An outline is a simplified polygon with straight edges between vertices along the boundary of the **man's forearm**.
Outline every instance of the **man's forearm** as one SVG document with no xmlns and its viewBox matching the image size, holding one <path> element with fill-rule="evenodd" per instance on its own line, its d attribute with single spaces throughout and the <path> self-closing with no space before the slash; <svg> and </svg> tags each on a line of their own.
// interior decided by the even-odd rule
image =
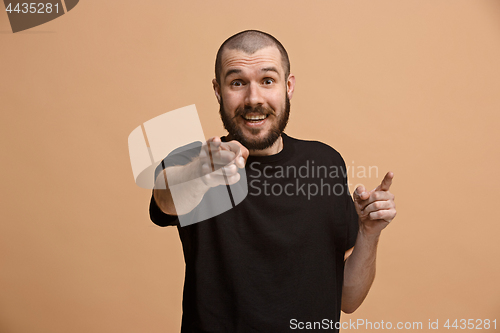
<svg viewBox="0 0 500 333">
<path fill-rule="evenodd" d="M 198 158 L 183 166 L 177 166 L 169 167 L 163 170 L 156 180 L 154 192 L 154 199 L 161 210 L 165 213 L 171 215 L 181 215 L 186 214 L 193 210 L 201 201 L 205 193 L 208 191 L 209 187 L 201 180 L 199 172 L 200 167 Z M 173 198 L 175 195 L 175 205 Z"/>
<path fill-rule="evenodd" d="M 376 257 L 378 241 L 380 235 L 366 235 L 360 228 L 353 251 L 347 259 L 345 263 L 343 291 L 342 296 L 342 310 L 346 313 L 352 313 L 359 307 L 367 295 L 375 277 L 376 265 Z"/>
</svg>

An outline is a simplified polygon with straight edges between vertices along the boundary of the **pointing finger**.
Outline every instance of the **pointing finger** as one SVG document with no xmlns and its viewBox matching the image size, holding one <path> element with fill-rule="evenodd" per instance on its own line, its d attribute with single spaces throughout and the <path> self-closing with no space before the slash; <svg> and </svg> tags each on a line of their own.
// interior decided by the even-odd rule
<svg viewBox="0 0 500 333">
<path fill-rule="evenodd" d="M 388 191 L 389 190 L 392 183 L 392 178 L 393 180 L 394 175 L 392 172 L 388 172 L 385 176 L 381 183 L 380 188 L 380 190 L 384 191 Z"/>
<path fill-rule="evenodd" d="M 207 140 L 207 145 L 208 143 L 209 148 L 211 148 L 211 150 L 218 149 L 222 142 L 221 141 L 220 137 L 216 137 L 218 136 L 214 137 L 213 137 Z"/>
<path fill-rule="evenodd" d="M 245 166 L 246 161 L 249 155 L 249 152 L 247 148 L 242 145 L 242 144 L 235 140 L 228 142 L 228 144 L 233 148 L 230 148 L 236 152 L 237 152 L 236 165 L 240 168 L 244 168 Z"/>
</svg>

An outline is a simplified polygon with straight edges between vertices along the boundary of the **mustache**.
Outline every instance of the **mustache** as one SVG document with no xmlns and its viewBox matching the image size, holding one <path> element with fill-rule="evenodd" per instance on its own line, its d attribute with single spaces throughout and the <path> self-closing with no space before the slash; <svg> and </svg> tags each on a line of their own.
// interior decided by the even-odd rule
<svg viewBox="0 0 500 333">
<path fill-rule="evenodd" d="M 234 119 L 241 116 L 245 116 L 249 113 L 257 113 L 263 115 L 275 115 L 275 111 L 273 109 L 264 107 L 261 105 L 255 106 L 257 107 L 246 106 L 242 108 L 241 107 L 236 109 L 234 117 L 231 119 Z"/>
</svg>

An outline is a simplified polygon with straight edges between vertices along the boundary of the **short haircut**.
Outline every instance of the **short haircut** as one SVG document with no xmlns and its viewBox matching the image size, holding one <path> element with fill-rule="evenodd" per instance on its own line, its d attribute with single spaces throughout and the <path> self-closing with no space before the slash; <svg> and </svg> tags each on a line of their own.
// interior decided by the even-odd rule
<svg viewBox="0 0 500 333">
<path fill-rule="evenodd" d="M 276 38 L 269 34 L 258 30 L 245 30 L 230 37 L 221 45 L 217 53 L 215 67 L 215 74 L 216 80 L 219 85 L 221 84 L 221 76 L 222 66 L 221 62 L 224 49 L 240 50 L 248 54 L 252 54 L 261 49 L 271 46 L 275 46 L 280 52 L 282 60 L 282 66 L 285 72 L 285 80 L 287 79 L 290 73 L 290 64 L 287 52 L 281 43 Z"/>
</svg>

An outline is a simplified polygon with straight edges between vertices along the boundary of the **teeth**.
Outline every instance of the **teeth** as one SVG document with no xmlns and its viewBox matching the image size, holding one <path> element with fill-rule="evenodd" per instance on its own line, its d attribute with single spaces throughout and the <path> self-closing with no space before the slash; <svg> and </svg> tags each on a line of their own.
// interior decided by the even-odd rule
<svg viewBox="0 0 500 333">
<path fill-rule="evenodd" d="M 261 115 L 255 116 L 248 115 L 244 117 L 245 119 L 250 120 L 262 120 L 266 118 L 266 116 L 265 115 Z"/>
</svg>

